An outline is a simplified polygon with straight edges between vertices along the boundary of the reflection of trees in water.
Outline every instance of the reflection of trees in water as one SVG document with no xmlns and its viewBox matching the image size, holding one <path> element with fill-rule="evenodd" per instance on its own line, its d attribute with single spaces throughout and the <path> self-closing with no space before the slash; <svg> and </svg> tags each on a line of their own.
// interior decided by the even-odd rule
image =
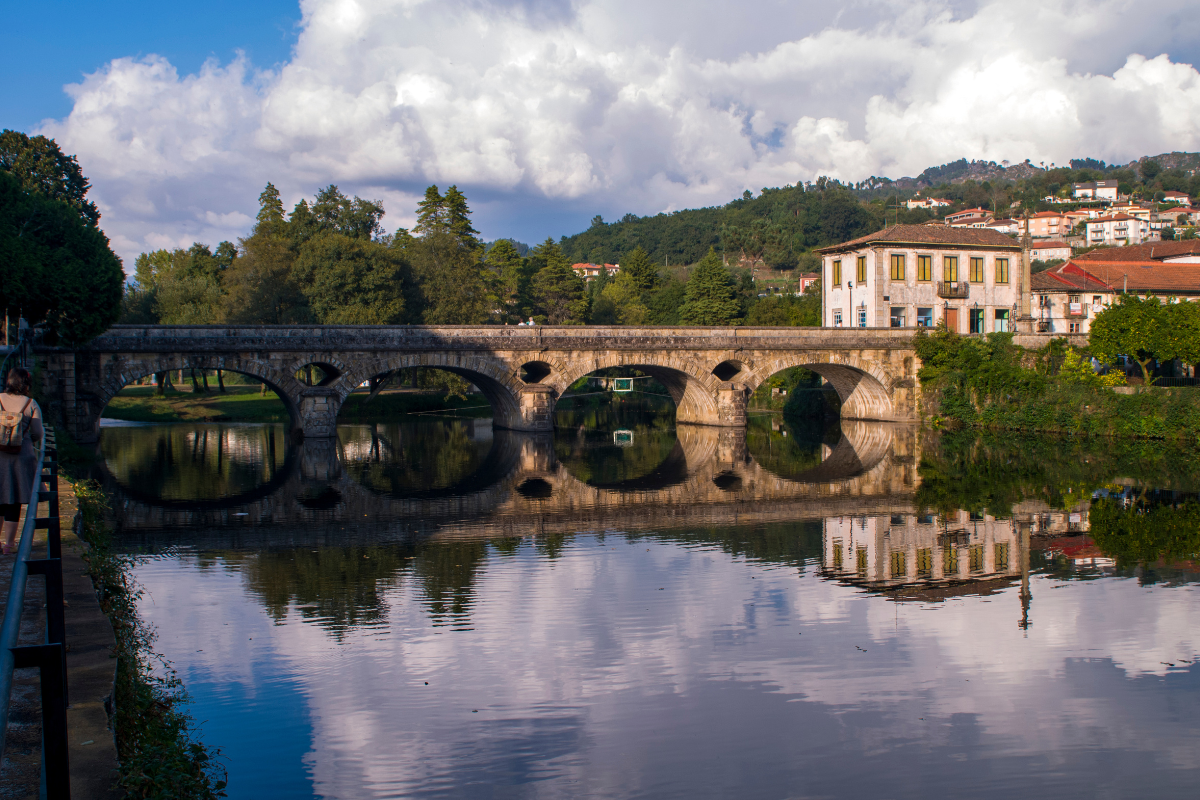
<svg viewBox="0 0 1200 800">
<path fill-rule="evenodd" d="M 346 471 L 355 480 L 367 487 L 391 496 L 402 496 L 451 487 L 469 477 L 485 460 L 492 444 L 491 438 L 477 439 L 473 437 L 475 421 L 469 420 L 447 420 L 442 424 L 430 424 L 421 422 L 374 425 L 367 427 L 339 427 L 338 432 Z"/>
<path fill-rule="evenodd" d="M 985 509 L 996 515 L 1007 515 L 1015 504 L 1028 499 L 1041 499 L 1053 508 L 1064 508 L 1077 504 L 1118 477 L 1131 479 L 1148 487 L 1200 491 L 1200 471 L 1195 470 L 1196 448 L 1176 442 L 1073 438 L 1048 436 L 1022 437 L 1010 433 L 977 435 L 973 433 L 925 434 L 919 471 L 921 479 L 916 498 L 919 506 L 947 511 L 961 508 L 978 513 Z"/>
<path fill-rule="evenodd" d="M 271 481 L 283 466 L 287 452 L 286 439 L 282 425 L 232 426 L 216 424 L 170 425 L 147 427 L 105 428 L 100 446 L 107 470 L 121 485 L 138 493 L 168 500 L 213 500 L 243 494 Z"/>
<path fill-rule="evenodd" d="M 299 548 L 284 550 L 265 550 L 254 553 L 228 553 L 220 555 L 221 561 L 242 571 L 249 589 L 261 599 L 265 608 L 276 622 L 284 620 L 293 606 L 304 619 L 315 621 L 339 640 L 351 629 L 379 624 L 385 620 L 385 593 L 399 586 L 408 553 L 399 548 L 386 546 L 350 547 Z M 215 564 L 209 553 L 204 560 Z"/>
<path fill-rule="evenodd" d="M 636 480 L 650 475 L 667 459 L 676 445 L 673 410 L 661 410 L 651 413 L 618 405 L 607 405 L 556 414 L 557 431 L 554 440 L 555 456 L 576 479 L 592 485 L 610 485 Z M 623 429 L 633 431 L 632 443 L 623 444 L 614 443 L 613 432 Z"/>
<path fill-rule="evenodd" d="M 749 419 L 746 432 L 747 453 L 763 468 L 776 475 L 786 478 L 800 475 L 819 466 L 823 458 L 823 446 L 832 449 L 836 446 L 840 438 L 840 430 L 835 420 L 832 425 L 821 419 L 799 419 L 777 415 L 751 415 Z"/>
<path fill-rule="evenodd" d="M 1155 493 L 1129 503 L 1114 499 L 1102 498 L 1093 503 L 1089 512 L 1090 534 L 1098 547 L 1115 560 L 1120 567 L 1155 564 L 1160 561 L 1171 567 L 1185 561 L 1184 566 L 1195 572 L 1200 564 L 1200 504 L 1194 496 L 1186 499 Z"/>
</svg>

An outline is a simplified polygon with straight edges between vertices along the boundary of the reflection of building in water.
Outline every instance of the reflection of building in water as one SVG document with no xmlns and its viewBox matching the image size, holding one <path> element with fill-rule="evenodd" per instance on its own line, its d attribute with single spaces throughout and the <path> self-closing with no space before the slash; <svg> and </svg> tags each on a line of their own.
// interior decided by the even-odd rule
<svg viewBox="0 0 1200 800">
<path fill-rule="evenodd" d="M 1090 502 L 1085 500 L 1072 510 L 1054 510 L 1041 500 L 1027 501 L 1016 504 L 1013 509 L 1014 516 L 1018 518 L 1026 518 L 1030 520 L 1032 534 L 1036 536 L 1057 536 L 1071 534 L 1084 533 L 1090 530 L 1088 515 Z"/>
<path fill-rule="evenodd" d="M 898 514 L 886 516 L 831 517 L 824 520 L 823 568 L 832 575 L 878 588 L 914 584 L 954 583 L 1019 575 L 1021 570 L 1020 539 L 1012 520 L 958 511 L 947 515 Z"/>
</svg>

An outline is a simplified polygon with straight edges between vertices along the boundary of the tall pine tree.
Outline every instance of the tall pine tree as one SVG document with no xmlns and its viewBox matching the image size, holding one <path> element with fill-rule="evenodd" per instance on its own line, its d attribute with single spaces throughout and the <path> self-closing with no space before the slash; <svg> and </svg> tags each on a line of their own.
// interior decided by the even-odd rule
<svg viewBox="0 0 1200 800">
<path fill-rule="evenodd" d="M 448 227 L 446 200 L 440 193 L 437 185 L 431 185 L 426 189 L 424 197 L 418 204 L 417 223 L 414 228 L 414 233 L 422 236 L 434 233 L 448 232 Z"/>
<path fill-rule="evenodd" d="M 738 320 L 740 306 L 736 296 L 736 283 L 732 274 L 723 265 L 719 257 L 711 247 L 708 252 L 693 269 L 686 286 L 685 302 L 681 310 L 681 319 L 686 324 L 710 326 L 734 325 Z"/>
</svg>

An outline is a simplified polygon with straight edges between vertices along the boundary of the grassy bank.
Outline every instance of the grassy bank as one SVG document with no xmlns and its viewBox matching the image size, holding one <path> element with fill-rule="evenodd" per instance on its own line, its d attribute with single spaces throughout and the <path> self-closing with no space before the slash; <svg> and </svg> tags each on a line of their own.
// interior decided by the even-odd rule
<svg viewBox="0 0 1200 800">
<path fill-rule="evenodd" d="M 188 391 L 169 390 L 162 396 L 156 395 L 154 386 L 131 386 L 124 389 L 110 401 L 103 414 L 106 418 L 138 422 L 216 421 L 235 422 L 286 422 L 290 418 L 283 402 L 272 390 L 261 396 L 259 386 L 231 385 L 223 392 L 195 393 Z"/>
<path fill-rule="evenodd" d="M 80 535 L 90 548 L 84 555 L 102 608 L 112 623 L 115 637 L 116 675 L 113 698 L 113 725 L 120 764 L 117 782 L 128 797 L 200 800 L 225 796 L 226 778 L 217 750 L 205 746 L 198 739 L 193 721 L 185 710 L 187 698 L 174 670 L 153 651 L 154 633 L 137 615 L 137 601 L 141 593 L 131 575 L 132 557 L 114 553 L 104 515 L 107 501 L 96 483 L 89 481 L 74 483 L 81 521 Z"/>
<path fill-rule="evenodd" d="M 1147 388 L 1136 394 L 1117 394 L 1108 383 L 1122 382 L 1120 378 L 1109 380 L 1091 372 L 1086 351 L 1071 350 L 1061 339 L 1039 351 L 1028 351 L 1013 344 L 1011 334 L 991 334 L 985 338 L 960 336 L 940 329 L 931 334 L 921 333 L 916 337 L 916 349 L 924 364 L 919 374 L 923 391 L 923 415 L 934 427 L 1067 434 L 1089 437 L 1164 439 L 1200 444 L 1200 390 L 1191 388 L 1171 389 Z"/>
<path fill-rule="evenodd" d="M 228 385 L 225 393 L 213 390 L 208 393 L 170 390 L 158 397 L 153 386 L 133 386 L 124 388 L 105 408 L 104 417 L 126 421 L 155 423 L 178 422 L 235 422 L 280 423 L 289 421 L 289 415 L 283 402 L 272 390 L 262 395 L 258 386 Z M 485 417 L 491 416 L 491 411 L 482 395 L 448 396 L 439 391 L 391 391 L 382 393 L 368 402 L 366 391 L 351 393 L 343 405 L 339 418 L 340 422 L 361 423 L 391 420 L 410 414 L 452 409 L 461 415 Z"/>
</svg>

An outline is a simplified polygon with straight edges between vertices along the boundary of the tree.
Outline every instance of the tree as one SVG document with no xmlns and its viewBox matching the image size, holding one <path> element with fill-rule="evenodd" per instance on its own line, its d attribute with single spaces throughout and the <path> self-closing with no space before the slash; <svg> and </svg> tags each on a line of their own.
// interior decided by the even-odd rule
<svg viewBox="0 0 1200 800">
<path fill-rule="evenodd" d="M 638 246 L 624 256 L 621 261 L 620 274 L 627 274 L 640 291 L 651 291 L 659 285 L 660 281 L 657 265 L 652 262 L 644 249 Z"/>
<path fill-rule="evenodd" d="M 411 244 L 408 250 L 415 276 L 419 282 L 424 307 L 422 317 L 425 324 L 481 324 L 489 318 L 488 287 L 483 274 L 484 268 L 477 258 L 478 251 L 467 249 L 447 230 L 429 230 Z"/>
<path fill-rule="evenodd" d="M 418 204 L 417 222 L 413 232 L 420 235 L 437 232 L 448 232 L 447 208 L 445 199 L 440 193 L 436 185 L 432 185 L 426 189 L 424 197 Z"/>
<path fill-rule="evenodd" d="M 1158 162 L 1152 159 L 1147 159 L 1139 165 L 1139 171 L 1144 182 L 1149 183 L 1153 181 L 1161 172 L 1161 167 Z"/>
<path fill-rule="evenodd" d="M 270 228 L 278 229 L 285 223 L 284 210 L 278 189 L 269 181 L 259 198 L 260 210 L 257 215 L 255 233 L 265 232 Z"/>
<path fill-rule="evenodd" d="M 478 238 L 478 231 L 473 228 L 470 218 L 471 213 L 465 196 L 458 190 L 456 185 L 452 185 L 448 189 L 444 199 L 446 226 L 449 232 L 459 243 L 462 247 L 473 251 L 482 247 L 482 243 Z"/>
<path fill-rule="evenodd" d="M 618 273 L 616 279 L 607 285 L 602 291 L 602 298 L 612 304 L 617 320 L 623 325 L 641 325 L 648 324 L 650 320 L 650 311 L 643 302 L 641 288 L 633 276 L 622 271 Z"/>
<path fill-rule="evenodd" d="M 84 221 L 93 226 L 98 225 L 100 214 L 94 203 L 85 198 L 91 185 L 84 176 L 75 156 L 66 156 L 54 140 L 41 136 L 30 137 L 23 133 L 6 129 L 0 133 L 0 170 L 11 174 L 25 191 L 36 194 L 61 202 L 74 209 Z"/>
<path fill-rule="evenodd" d="M 544 265 L 533 277 L 532 286 L 538 310 L 544 315 L 549 324 L 583 324 L 589 312 L 584 281 L 573 269 L 554 240 L 549 238 L 533 251 L 534 258 Z"/>
<path fill-rule="evenodd" d="M 104 331 L 117 320 L 121 307 L 124 278 L 120 260 L 110 249 L 107 237 L 75 205 L 24 189 L 17 177 L 4 171 L 0 173 L 0 265 L 0 305 L 22 314 L 32 324 L 46 326 L 48 344 L 60 339 L 69 345 L 82 343 Z"/>
<path fill-rule="evenodd" d="M 486 253 L 486 263 L 493 277 L 490 283 L 495 304 L 504 323 L 520 322 L 529 300 L 530 278 L 525 263 L 512 242 L 506 239 L 502 239 L 495 242 Z"/>
<path fill-rule="evenodd" d="M 722 264 L 714 249 L 710 248 L 708 252 L 693 269 L 687 284 L 685 302 L 681 310 L 682 321 L 687 324 L 711 326 L 735 324 L 740 308 L 735 293 L 736 286 L 733 276 Z"/>
<path fill-rule="evenodd" d="M 1090 327 L 1089 338 L 1090 349 L 1097 358 L 1109 364 L 1116 363 L 1117 357 L 1123 355 L 1133 358 L 1139 365 L 1146 385 L 1152 384 L 1149 369 L 1156 358 L 1172 359 L 1176 356 L 1169 351 L 1174 349 L 1165 336 L 1168 323 L 1162 303 L 1155 297 L 1140 298 L 1135 295 L 1122 294 L 1117 301 L 1096 315 Z"/>
<path fill-rule="evenodd" d="M 307 298 L 292 274 L 296 253 L 288 239 L 281 235 L 263 231 L 241 241 L 240 255 L 226 273 L 222 317 L 229 324 L 289 324 L 307 322 L 310 318 Z"/>
<path fill-rule="evenodd" d="M 305 244 L 297 258 L 294 269 L 315 318 L 320 324 L 398 324 L 404 320 L 404 285 L 409 265 L 400 253 L 382 244 L 328 231 Z"/>
</svg>

